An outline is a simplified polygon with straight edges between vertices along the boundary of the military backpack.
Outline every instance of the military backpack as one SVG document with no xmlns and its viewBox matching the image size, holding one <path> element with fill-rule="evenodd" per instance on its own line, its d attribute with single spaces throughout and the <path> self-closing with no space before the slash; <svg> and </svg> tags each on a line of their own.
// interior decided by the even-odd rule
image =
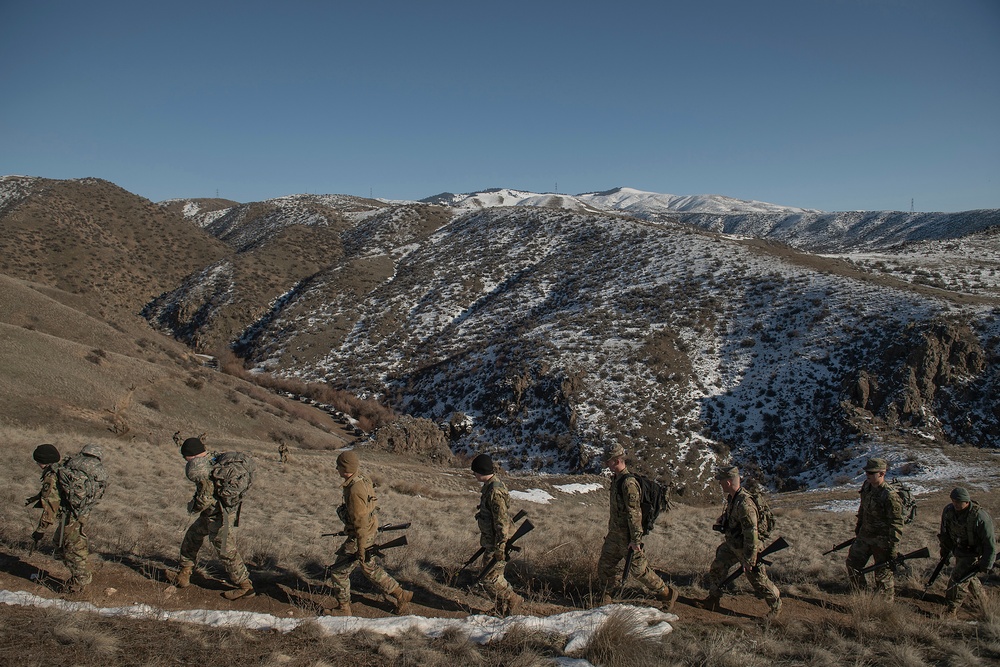
<svg viewBox="0 0 1000 667">
<path fill-rule="evenodd" d="M 210 475 L 214 487 L 213 494 L 223 507 L 228 510 L 238 507 L 252 485 L 256 464 L 254 459 L 250 454 L 242 452 L 226 452 L 217 455 L 212 462 L 212 469 Z"/>
<path fill-rule="evenodd" d="M 56 467 L 56 481 L 62 504 L 73 518 L 78 519 L 87 516 L 95 504 L 103 497 L 108 481 L 108 475 L 100 459 L 96 457 L 81 453 L 66 459 Z"/>
<path fill-rule="evenodd" d="M 641 520 L 643 535 L 649 534 L 652 530 L 656 520 L 663 509 L 670 510 L 670 504 L 668 499 L 667 488 L 656 481 L 645 476 L 633 473 L 627 473 L 617 483 L 617 493 L 621 494 L 625 480 L 630 477 L 637 480 L 640 491 L 640 498 Z"/>
<path fill-rule="evenodd" d="M 916 501 L 910 489 L 897 479 L 893 479 L 888 485 L 889 489 L 897 494 L 901 502 L 902 508 L 903 520 L 904 524 L 910 524 L 916 519 L 917 513 L 917 506 Z"/>
<path fill-rule="evenodd" d="M 776 525 L 776 519 L 770 506 L 766 493 L 761 488 L 757 488 L 752 491 L 747 490 L 747 494 L 755 506 L 758 514 L 757 530 L 759 539 L 766 540 L 774 529 Z"/>
</svg>

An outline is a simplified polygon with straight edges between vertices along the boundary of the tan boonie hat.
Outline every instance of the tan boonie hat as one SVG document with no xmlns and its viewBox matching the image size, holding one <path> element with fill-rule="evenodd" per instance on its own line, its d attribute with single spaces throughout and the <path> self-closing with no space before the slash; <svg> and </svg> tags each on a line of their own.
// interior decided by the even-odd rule
<svg viewBox="0 0 1000 667">
<path fill-rule="evenodd" d="M 864 472 L 883 472 L 887 471 L 887 461 L 879 458 L 869 458 L 863 469 Z"/>
<path fill-rule="evenodd" d="M 717 481 L 721 481 L 739 478 L 740 474 L 738 468 L 735 466 L 730 466 L 726 467 L 722 467 L 717 469 L 714 477 Z"/>
<path fill-rule="evenodd" d="M 624 449 L 619 443 L 608 447 L 605 451 L 604 459 L 606 462 L 618 458 L 623 458 L 627 455 Z"/>
</svg>

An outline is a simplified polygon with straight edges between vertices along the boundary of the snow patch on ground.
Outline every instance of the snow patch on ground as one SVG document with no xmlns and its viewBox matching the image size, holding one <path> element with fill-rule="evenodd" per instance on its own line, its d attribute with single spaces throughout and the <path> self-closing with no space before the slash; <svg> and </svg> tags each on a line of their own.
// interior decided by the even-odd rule
<svg viewBox="0 0 1000 667">
<path fill-rule="evenodd" d="M 118 607 L 98 607 L 90 603 L 43 598 L 24 591 L 0 591 L 0 604 L 62 609 L 66 611 L 96 613 L 105 617 L 121 617 L 148 620 L 187 622 L 215 627 L 237 627 L 254 630 L 272 630 L 288 632 L 305 623 L 315 623 L 328 635 L 352 633 L 364 630 L 386 636 L 399 636 L 414 630 L 431 637 L 441 637 L 445 632 L 457 630 L 466 634 L 471 641 L 482 645 L 501 638 L 514 627 L 564 636 L 567 641 L 563 652 L 572 653 L 583 649 L 595 631 L 613 614 L 619 611 L 630 614 L 642 627 L 642 634 L 652 638 L 661 637 L 672 631 L 670 622 L 678 620 L 679 616 L 649 607 L 614 604 L 590 610 L 568 612 L 547 617 L 519 616 L 500 618 L 484 615 L 473 615 L 461 619 L 424 617 L 413 615 L 386 618 L 334 617 L 280 618 L 270 614 L 244 611 L 196 610 L 169 611 L 143 604 Z"/>
<path fill-rule="evenodd" d="M 599 483 L 589 483 L 585 484 L 581 483 L 572 483 L 574 484 L 555 485 L 555 488 L 565 493 L 571 494 L 578 493 L 583 494 L 593 492 L 604 487 Z"/>
<path fill-rule="evenodd" d="M 525 501 L 540 504 L 548 504 L 555 497 L 541 489 L 528 489 L 530 490 L 522 491 L 514 490 L 510 491 L 510 496 Z"/>
</svg>

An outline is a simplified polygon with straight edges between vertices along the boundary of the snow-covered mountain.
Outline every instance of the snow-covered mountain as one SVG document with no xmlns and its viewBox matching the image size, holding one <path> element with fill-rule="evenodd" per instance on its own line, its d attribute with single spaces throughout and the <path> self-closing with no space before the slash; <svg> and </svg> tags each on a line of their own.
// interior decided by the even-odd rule
<svg viewBox="0 0 1000 667">
<path fill-rule="evenodd" d="M 745 212 L 717 213 L 737 200 L 672 197 L 623 189 L 570 197 L 504 190 L 435 198 L 433 202 L 391 202 L 339 195 L 298 195 L 245 204 L 216 200 L 177 200 L 156 206 L 103 181 L 62 181 L 0 180 L 5 273 L 83 291 L 94 288 L 127 306 L 139 302 L 148 321 L 205 352 L 230 345 L 258 368 L 379 398 L 404 413 L 470 427 L 456 430 L 455 450 L 491 450 L 510 467 L 549 471 L 593 470 L 599 447 L 614 439 L 638 455 L 639 467 L 689 489 L 703 489 L 713 463 L 728 457 L 760 471 L 777 487 L 826 479 L 872 449 L 891 453 L 926 442 L 996 446 L 1000 424 L 1000 235 L 995 211 L 912 215 L 907 226 L 896 213 L 826 214 L 744 201 Z M 784 234 L 802 244 L 832 248 L 821 254 L 774 242 Z M 114 243 L 118 259 L 92 266 L 92 254 Z M 149 285 L 169 285 L 150 301 Z"/>
<path fill-rule="evenodd" d="M 889 227 L 868 233 L 897 248 L 898 263 L 886 262 L 885 253 L 818 255 L 757 239 L 706 231 L 678 220 L 687 213 L 662 214 L 662 206 L 698 210 L 734 205 L 732 200 L 681 198 L 622 190 L 574 198 L 565 208 L 529 192 L 494 190 L 467 196 L 443 195 L 421 203 L 383 202 L 379 209 L 344 211 L 337 227 L 343 254 L 269 303 L 269 308 L 245 326 L 236 348 L 261 369 L 302 379 L 326 381 L 365 396 L 380 397 L 404 412 L 441 421 L 460 419 L 474 426 L 455 446 L 471 450 L 488 447 L 510 466 L 552 471 L 590 469 L 600 445 L 614 438 L 641 455 L 642 464 L 682 485 L 702 485 L 714 461 L 731 453 L 745 465 L 758 465 L 778 484 L 795 484 L 829 474 L 890 433 L 987 445 L 999 423 L 992 404 L 997 373 L 984 362 L 998 353 L 996 240 L 984 232 L 970 236 L 985 250 L 976 293 L 970 290 L 964 235 L 935 252 L 938 281 L 907 270 L 918 255 L 899 245 L 908 230 L 892 226 L 893 216 L 873 216 Z M 213 331 L 212 309 L 198 308 L 198 291 L 188 286 L 158 299 L 161 304 L 186 303 L 184 312 L 208 314 L 202 322 L 182 322 L 169 309 L 151 308 L 153 320 L 175 331 Z M 240 223 L 263 249 L 275 220 L 272 208 L 258 224 L 247 214 Z M 773 212 L 733 214 L 805 218 L 819 213 L 747 203 Z M 980 215 L 963 219 L 972 228 L 984 225 Z M 239 285 L 227 301 L 240 301 Z"/>
</svg>

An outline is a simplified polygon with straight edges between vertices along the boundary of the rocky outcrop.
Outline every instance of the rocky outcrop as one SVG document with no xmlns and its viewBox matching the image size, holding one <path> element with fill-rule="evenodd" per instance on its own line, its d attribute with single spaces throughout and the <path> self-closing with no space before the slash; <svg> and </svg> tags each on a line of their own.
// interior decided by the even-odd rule
<svg viewBox="0 0 1000 667">
<path fill-rule="evenodd" d="M 935 429 L 942 427 L 939 415 L 940 393 L 967 384 L 984 373 L 987 357 L 978 337 L 968 324 L 955 321 L 938 320 L 922 326 L 913 323 L 900 339 L 889 344 L 864 368 L 859 369 L 845 384 L 846 399 L 842 404 L 849 420 L 860 432 L 869 432 L 882 424 L 888 427 L 913 426 Z"/>
<path fill-rule="evenodd" d="M 378 428 L 366 444 L 371 447 L 394 453 L 416 456 L 436 463 L 450 464 L 453 459 L 446 435 L 438 425 L 429 419 L 404 416 L 398 420 L 388 425 Z"/>
</svg>

